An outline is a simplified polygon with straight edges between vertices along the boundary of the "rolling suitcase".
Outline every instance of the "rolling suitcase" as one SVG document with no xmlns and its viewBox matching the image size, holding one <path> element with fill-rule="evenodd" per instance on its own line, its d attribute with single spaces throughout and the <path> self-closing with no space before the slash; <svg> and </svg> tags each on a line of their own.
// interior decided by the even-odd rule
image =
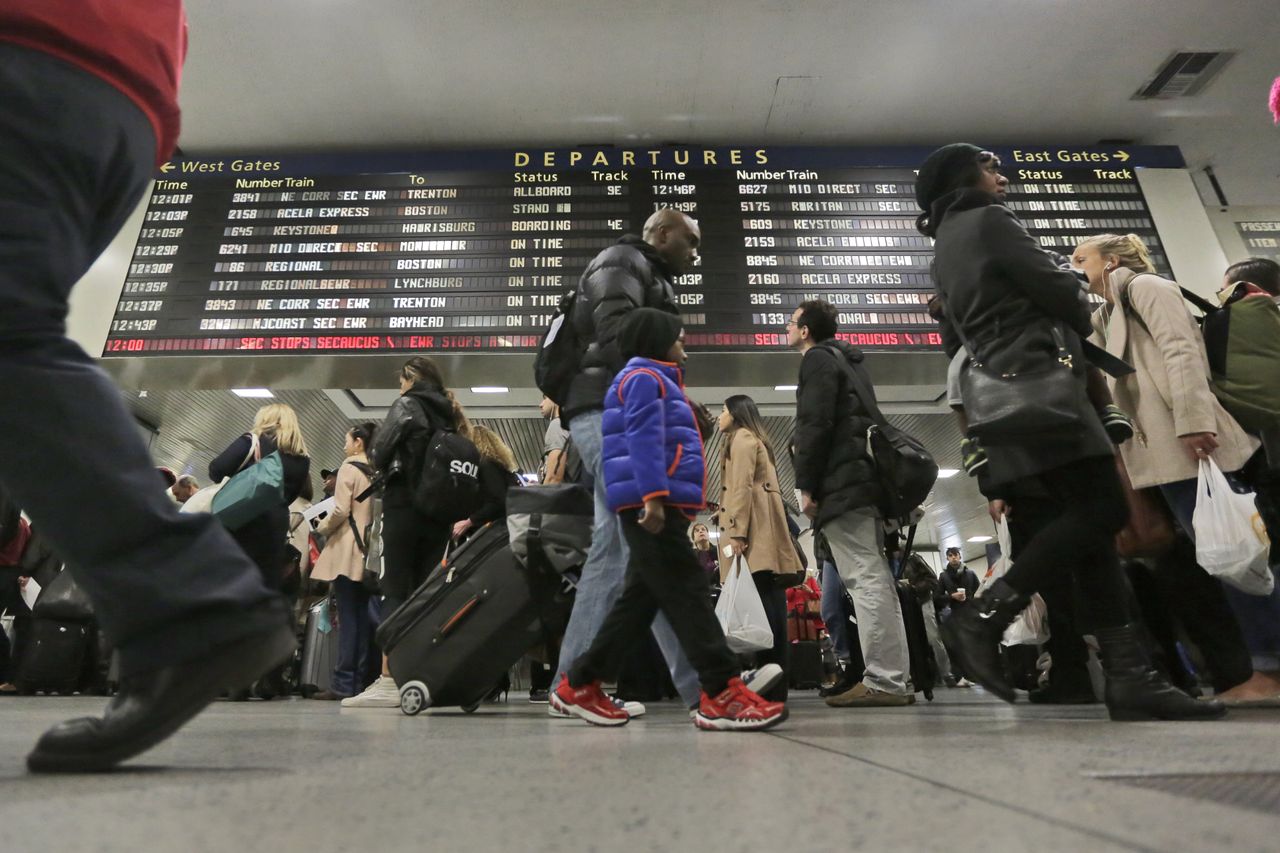
<svg viewBox="0 0 1280 853">
<path fill-rule="evenodd" d="M 377 641 L 387 655 L 391 673 L 400 690 L 402 711 L 411 716 L 430 706 L 460 706 L 468 712 L 474 711 L 509 669 L 531 647 L 547 638 L 543 619 L 558 621 L 567 610 L 569 599 L 558 576 L 522 567 L 511 550 L 505 523 L 487 525 L 453 553 L 402 606 L 384 620 L 377 632 Z"/>
<path fill-rule="evenodd" d="M 298 685 L 301 695 L 308 698 L 318 692 L 331 689 L 333 672 L 337 656 L 338 634 L 332 618 L 332 596 L 325 596 L 317 601 L 308 609 L 305 624 L 298 678 Z"/>
<path fill-rule="evenodd" d="M 788 667 L 789 684 L 794 689 L 809 690 L 821 687 L 825 676 L 825 671 L 820 643 L 815 640 L 801 640 L 790 644 Z"/>
<path fill-rule="evenodd" d="M 91 633 L 90 623 L 65 621 L 43 618 L 33 618 L 30 623 L 30 633 L 26 641 L 15 684 L 21 694 L 30 694 L 36 692 L 71 694 L 81 687 Z"/>
</svg>

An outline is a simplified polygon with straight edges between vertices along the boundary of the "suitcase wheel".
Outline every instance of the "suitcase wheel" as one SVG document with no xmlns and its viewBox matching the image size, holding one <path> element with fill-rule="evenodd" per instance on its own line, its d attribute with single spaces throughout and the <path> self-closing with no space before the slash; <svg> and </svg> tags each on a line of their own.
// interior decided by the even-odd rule
<svg viewBox="0 0 1280 853">
<path fill-rule="evenodd" d="M 400 687 L 400 706 L 403 713 L 409 716 L 415 716 L 430 705 L 428 688 L 421 682 L 415 681 Z"/>
<path fill-rule="evenodd" d="M 468 714 L 474 713 L 479 708 L 481 703 L 477 702 L 461 706 L 463 711 Z"/>
</svg>

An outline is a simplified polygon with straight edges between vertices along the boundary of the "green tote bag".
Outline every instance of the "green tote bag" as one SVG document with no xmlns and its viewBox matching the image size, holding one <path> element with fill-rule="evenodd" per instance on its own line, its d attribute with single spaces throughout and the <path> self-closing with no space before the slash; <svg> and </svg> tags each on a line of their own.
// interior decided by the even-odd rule
<svg viewBox="0 0 1280 853">
<path fill-rule="evenodd" d="M 236 530 L 258 517 L 274 505 L 283 505 L 283 462 L 279 451 L 275 451 L 238 472 L 226 482 L 213 498 L 212 512 L 228 530 Z M 260 453 L 257 436 L 253 436 L 253 455 L 256 459 Z"/>
</svg>

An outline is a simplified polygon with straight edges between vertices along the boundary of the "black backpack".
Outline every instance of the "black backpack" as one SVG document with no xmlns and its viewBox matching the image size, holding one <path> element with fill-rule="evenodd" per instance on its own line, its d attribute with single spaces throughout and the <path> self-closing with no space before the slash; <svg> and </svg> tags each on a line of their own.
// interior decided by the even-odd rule
<svg viewBox="0 0 1280 853">
<path fill-rule="evenodd" d="M 437 428 L 427 440 L 420 473 L 412 495 L 413 506 L 424 515 L 438 521 L 455 522 L 473 515 L 481 506 L 482 500 L 479 476 L 480 454 L 474 443 L 452 430 Z"/>
<path fill-rule="evenodd" d="M 535 383 L 541 392 L 558 405 L 563 406 L 567 400 L 571 382 L 580 370 L 581 360 L 586 348 L 586 342 L 581 340 L 573 324 L 573 313 L 577 298 L 577 289 L 568 292 L 561 298 L 551 323 L 544 336 L 534 361 L 534 373 Z"/>
<path fill-rule="evenodd" d="M 918 507 L 923 504 L 936 482 L 939 469 L 937 463 L 922 443 L 913 437 L 888 423 L 875 401 L 874 391 L 854 366 L 846 363 L 853 391 L 875 423 L 867 431 L 867 446 L 877 471 L 877 477 L 884 493 L 884 499 L 880 507 L 886 519 L 905 519 Z"/>
</svg>

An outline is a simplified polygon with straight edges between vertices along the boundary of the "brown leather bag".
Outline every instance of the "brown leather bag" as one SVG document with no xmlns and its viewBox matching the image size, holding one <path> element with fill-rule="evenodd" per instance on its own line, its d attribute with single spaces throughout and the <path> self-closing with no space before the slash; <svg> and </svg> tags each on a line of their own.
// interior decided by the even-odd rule
<svg viewBox="0 0 1280 853">
<path fill-rule="evenodd" d="M 1125 490 L 1129 513 L 1128 523 L 1116 536 L 1116 545 L 1119 555 L 1126 558 L 1155 557 L 1162 555 L 1171 549 L 1176 539 L 1176 531 L 1171 513 L 1158 488 L 1135 489 L 1132 485 L 1121 456 L 1117 453 L 1115 457 L 1121 481 Z"/>
</svg>

